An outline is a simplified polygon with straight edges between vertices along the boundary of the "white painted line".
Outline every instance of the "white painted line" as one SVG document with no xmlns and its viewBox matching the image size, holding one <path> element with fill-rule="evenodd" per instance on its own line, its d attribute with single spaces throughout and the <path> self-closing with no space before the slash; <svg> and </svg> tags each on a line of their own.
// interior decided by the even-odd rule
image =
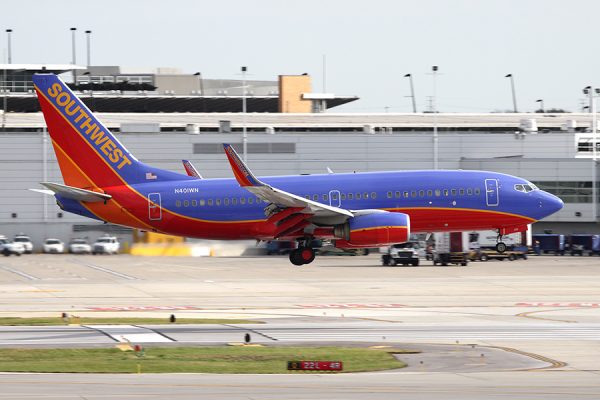
<svg viewBox="0 0 600 400">
<path fill-rule="evenodd" d="M 5 266 L 0 266 L 0 269 L 13 273 L 30 280 L 40 280 L 40 278 L 34 276 L 12 268 Z"/>
<path fill-rule="evenodd" d="M 73 263 L 79 265 L 84 266 L 103 272 L 128 280 L 138 280 L 140 279 L 126 274 L 121 273 L 93 264 L 85 262 L 78 260 L 69 260 Z"/>
<path fill-rule="evenodd" d="M 85 327 L 101 332 L 119 342 L 126 343 L 130 342 L 134 344 L 141 343 L 174 342 L 171 339 L 147 328 L 130 325 L 85 325 Z"/>
</svg>

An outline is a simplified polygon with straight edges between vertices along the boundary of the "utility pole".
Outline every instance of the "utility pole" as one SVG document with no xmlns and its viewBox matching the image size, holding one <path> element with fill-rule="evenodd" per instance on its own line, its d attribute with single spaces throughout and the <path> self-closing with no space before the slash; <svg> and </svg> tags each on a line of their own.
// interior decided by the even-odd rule
<svg viewBox="0 0 600 400">
<path fill-rule="evenodd" d="M 76 32 L 77 28 L 75 27 L 71 27 L 70 29 L 72 33 L 72 63 L 75 68 L 76 62 Z M 74 85 L 77 85 L 77 74 L 76 69 L 73 69 L 73 80 Z"/>
<path fill-rule="evenodd" d="M 513 109 L 515 113 L 518 113 L 515 88 L 514 82 L 514 78 L 512 74 L 508 74 L 504 77 L 509 78 L 510 78 L 512 94 L 513 104 Z"/>
<path fill-rule="evenodd" d="M 408 77 L 409 78 L 411 94 L 412 103 L 413 113 L 417 113 L 416 104 L 415 94 L 414 90 L 413 79 L 412 74 L 408 73 L 410 74 L 405 74 L 404 77 Z"/>
<path fill-rule="evenodd" d="M 12 62 L 12 54 L 11 35 L 13 30 L 11 29 L 6 29 L 7 36 L 7 40 L 8 58 L 8 64 L 11 64 Z"/>
<path fill-rule="evenodd" d="M 91 35 L 92 31 L 90 30 L 86 30 L 85 33 L 86 33 L 87 51 L 87 68 L 88 66 L 88 69 L 91 64 L 91 58 L 90 49 L 91 49 L 90 45 L 91 39 Z"/>
<path fill-rule="evenodd" d="M 243 158 L 244 162 L 247 162 L 247 140 L 246 117 L 247 108 L 246 101 L 246 77 L 247 67 L 242 65 L 241 69 L 243 82 L 242 83 L 242 126 L 243 132 L 242 136 L 243 150 Z"/>
</svg>

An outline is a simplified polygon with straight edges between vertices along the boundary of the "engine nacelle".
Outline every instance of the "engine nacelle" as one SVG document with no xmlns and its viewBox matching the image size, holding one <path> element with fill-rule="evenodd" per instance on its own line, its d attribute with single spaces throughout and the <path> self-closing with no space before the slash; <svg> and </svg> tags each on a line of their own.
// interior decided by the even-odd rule
<svg viewBox="0 0 600 400">
<path fill-rule="evenodd" d="M 409 240 L 410 232 L 410 219 L 408 215 L 403 213 L 383 212 L 378 212 L 370 214 L 361 215 L 351 218 L 345 223 L 334 228 L 334 236 L 342 240 L 336 240 L 336 247 L 343 248 L 378 247 L 393 244 L 403 243 Z"/>
</svg>

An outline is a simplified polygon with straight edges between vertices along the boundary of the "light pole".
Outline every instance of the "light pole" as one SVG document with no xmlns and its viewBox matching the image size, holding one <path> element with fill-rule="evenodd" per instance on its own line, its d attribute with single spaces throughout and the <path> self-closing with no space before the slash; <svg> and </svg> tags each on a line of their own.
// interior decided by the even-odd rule
<svg viewBox="0 0 600 400">
<path fill-rule="evenodd" d="M 416 113 L 417 111 L 416 106 L 416 102 L 414 90 L 413 79 L 411 74 L 409 73 L 404 75 L 405 79 L 407 76 L 409 79 L 410 84 L 411 94 L 412 103 L 413 113 Z"/>
<path fill-rule="evenodd" d="M 590 111 L 592 114 L 592 198 L 592 214 L 595 224 L 597 221 L 597 204 L 598 200 L 597 185 L 597 146 L 598 146 L 597 129 L 596 98 L 600 96 L 600 88 L 593 89 L 590 85 L 583 89 L 583 93 L 589 96 L 590 106 Z"/>
<path fill-rule="evenodd" d="M 90 49 L 91 49 L 90 45 L 91 39 L 91 35 L 92 31 L 90 30 L 86 30 L 85 33 L 86 33 L 87 51 L 87 63 L 88 69 L 91 64 L 91 60 Z"/>
<path fill-rule="evenodd" d="M 535 101 L 537 102 L 535 103 L 540 103 L 540 109 L 542 113 L 546 112 L 544 110 L 544 104 L 543 99 L 539 99 Z"/>
<path fill-rule="evenodd" d="M 202 104 L 203 112 L 207 113 L 206 112 L 206 101 L 203 82 L 203 77 L 201 72 L 197 72 L 193 75 L 199 77 L 199 81 L 200 91 L 202 98 Z"/>
<path fill-rule="evenodd" d="M 246 100 L 246 75 L 247 69 L 246 65 L 241 67 L 242 79 L 242 127 L 243 131 L 242 132 L 243 154 L 243 158 L 244 162 L 247 162 L 247 141 L 246 118 L 246 113 L 247 109 Z"/>
<path fill-rule="evenodd" d="M 432 66 L 433 84 L 433 99 L 432 103 L 433 115 L 433 147 L 434 169 L 436 170 L 439 168 L 438 161 L 439 156 L 438 151 L 439 151 L 438 147 L 438 143 L 439 139 L 438 136 L 437 117 L 437 113 L 436 88 L 436 80 L 437 76 L 438 66 Z"/>
<path fill-rule="evenodd" d="M 6 29 L 7 36 L 7 40 L 8 58 L 8 64 L 11 64 L 12 62 L 12 52 L 11 39 L 12 29 Z"/>
<path fill-rule="evenodd" d="M 512 74 L 508 74 L 504 77 L 509 78 L 510 78 L 512 94 L 513 105 L 514 113 L 518 113 L 515 88 L 514 82 L 514 78 Z"/>
<path fill-rule="evenodd" d="M 76 32 L 77 28 L 75 27 L 71 27 L 70 29 L 72 33 L 72 63 L 74 67 L 76 63 Z M 77 78 L 76 69 L 73 69 L 73 76 L 74 84 L 76 87 L 77 83 Z"/>
</svg>

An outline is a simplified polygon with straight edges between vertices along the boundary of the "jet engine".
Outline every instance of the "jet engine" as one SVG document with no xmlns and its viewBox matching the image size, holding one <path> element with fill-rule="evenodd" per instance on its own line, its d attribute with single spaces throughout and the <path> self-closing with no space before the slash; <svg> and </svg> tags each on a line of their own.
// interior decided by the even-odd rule
<svg viewBox="0 0 600 400">
<path fill-rule="evenodd" d="M 340 240 L 336 240 L 336 247 L 343 248 L 378 247 L 393 244 L 403 243 L 409 240 L 410 232 L 410 219 L 408 215 L 403 213 L 396 213 L 384 211 L 352 217 L 345 223 L 334 227 L 334 236 Z"/>
</svg>

